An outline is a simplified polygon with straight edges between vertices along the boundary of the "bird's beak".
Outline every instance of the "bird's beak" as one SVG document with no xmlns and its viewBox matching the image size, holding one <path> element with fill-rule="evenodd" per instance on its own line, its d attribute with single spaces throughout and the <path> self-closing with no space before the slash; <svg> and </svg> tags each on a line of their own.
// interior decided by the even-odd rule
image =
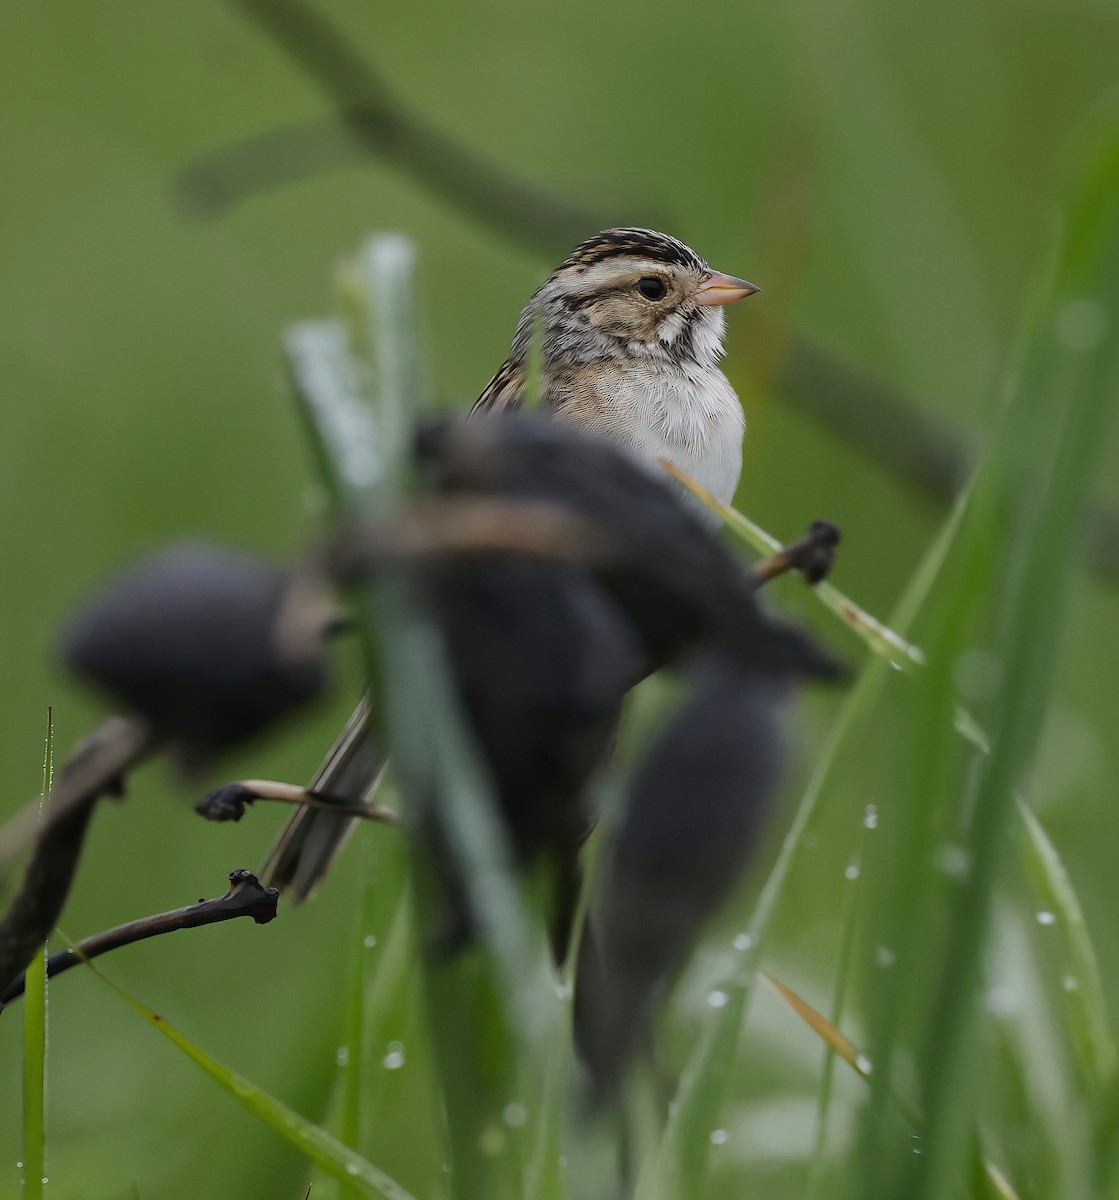
<svg viewBox="0 0 1119 1200">
<path fill-rule="evenodd" d="M 715 271 L 711 271 L 695 296 L 695 303 L 702 306 L 722 306 L 746 297 L 761 290 L 759 287 L 742 279 L 734 277 Z"/>
</svg>

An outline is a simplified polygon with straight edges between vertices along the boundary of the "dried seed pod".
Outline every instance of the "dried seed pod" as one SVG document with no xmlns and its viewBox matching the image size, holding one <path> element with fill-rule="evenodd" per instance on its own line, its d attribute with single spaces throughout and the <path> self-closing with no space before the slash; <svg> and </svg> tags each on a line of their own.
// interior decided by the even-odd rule
<svg viewBox="0 0 1119 1200">
<path fill-rule="evenodd" d="M 649 669 L 670 663 L 700 645 L 719 645 L 723 652 L 761 669 L 817 678 L 835 678 L 839 673 L 837 663 L 794 630 L 762 613 L 755 598 L 760 581 L 747 573 L 690 505 L 683 502 L 665 476 L 603 438 L 580 433 L 558 421 L 525 415 L 503 415 L 500 420 L 444 421 L 430 425 L 417 438 L 417 456 L 440 492 L 540 501 L 564 507 L 593 526 L 603 545 L 586 564 L 590 573 L 623 610 L 644 644 Z"/>
<path fill-rule="evenodd" d="M 62 653 L 66 667 L 144 716 L 190 769 L 204 766 L 213 755 L 266 729 L 281 716 L 319 696 L 328 679 L 323 640 L 334 618 L 334 609 L 321 587 L 305 576 L 260 561 L 240 552 L 189 542 L 160 550 L 117 576 L 79 610 L 65 635 Z"/>
<path fill-rule="evenodd" d="M 575 1040 L 599 1101 L 607 1100 L 616 1090 L 635 1055 L 649 1038 L 656 1007 L 668 978 L 682 963 L 702 926 L 734 887 L 749 859 L 777 788 L 783 759 L 779 712 L 788 689 L 780 679 L 723 662 L 705 663 L 696 691 L 670 720 L 653 745 L 632 782 L 619 823 L 611 835 L 601 887 L 592 904 L 580 948 L 575 987 Z"/>
</svg>

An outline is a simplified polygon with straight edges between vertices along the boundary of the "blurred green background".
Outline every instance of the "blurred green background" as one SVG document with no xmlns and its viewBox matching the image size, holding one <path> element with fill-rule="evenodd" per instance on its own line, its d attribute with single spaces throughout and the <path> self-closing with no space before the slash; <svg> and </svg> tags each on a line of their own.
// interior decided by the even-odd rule
<svg viewBox="0 0 1119 1200">
<path fill-rule="evenodd" d="M 782 402 L 778 363 L 793 330 L 896 389 L 979 451 L 997 413 L 1029 282 L 1048 254 L 1071 142 L 1119 75 L 1119 9 L 1101 0 L 952 0 L 926 8 L 863 0 L 523 4 L 334 0 L 326 5 L 403 103 L 453 137 L 564 196 L 636 223 L 658 220 L 719 268 L 757 281 L 764 293 L 731 313 L 728 369 L 746 404 L 749 431 L 739 506 L 778 536 L 792 537 L 817 515 L 839 522 L 846 535 L 836 583 L 886 617 L 937 525 L 932 502 Z M 312 476 L 279 368 L 278 337 L 287 323 L 331 309 L 333 265 L 371 230 L 401 229 L 417 241 L 434 392 L 447 405 L 467 405 L 503 358 L 521 304 L 554 263 L 487 230 L 391 167 L 372 159 L 275 189 L 209 219 L 188 213 L 174 196 L 175 175 L 196 156 L 253 135 L 328 114 L 327 101 L 251 23 L 227 6 L 58 2 L 7 8 L 0 23 L 0 633 L 1 817 L 37 793 L 46 707 L 53 704 L 59 746 L 77 740 L 102 710 L 55 668 L 56 631 L 69 608 L 99 579 L 154 544 L 188 533 L 290 555 L 314 528 Z M 301 1196 L 301 1163 L 170 1050 L 101 984 L 74 971 L 51 993 L 50 1192 L 85 1197 Z M 315 1117 L 330 1083 L 340 999 L 332 985 L 352 943 L 362 853 L 354 847 L 317 902 L 260 930 L 235 923 L 125 950 L 108 971 L 221 1059 Z M 72 937 L 221 891 L 229 868 L 257 864 L 280 815 L 257 811 L 238 827 L 205 826 L 188 805 L 204 787 L 234 776 L 307 777 L 357 692 L 354 671 L 343 666 L 333 700 L 310 721 L 230 760 L 213 779 L 186 786 L 155 766 L 136 776 L 127 804 L 100 812 L 63 927 Z M 1113 1015 L 1119 1017 L 1119 961 L 1106 953 L 1119 911 L 1115 886 L 1119 588 L 1084 574 L 1031 797 L 1066 858 L 1099 947 Z M 746 1044 L 715 1172 L 730 1196 L 775 1185 L 811 1133 L 797 1088 L 810 1092 L 819 1052 L 793 1022 L 762 1007 L 760 1018 L 786 1034 Z M 847 814 L 780 922 L 800 950 L 784 964 L 791 982 L 824 1007 L 834 907 L 854 833 Z M 857 803 L 892 804 L 887 712 L 846 784 Z M 839 698 L 814 696 L 802 709 L 791 798 L 805 778 Z M 18 1112 L 18 1020 L 0 1017 L 0 1112 Z M 702 1016 L 703 980 L 718 977 L 718 954 L 700 954 L 680 1001 L 683 1029 Z M 788 587 L 778 594 L 858 665 L 864 650 Z M 0 1120 L 0 1194 L 15 1194 L 19 1122 Z M 397 1121 L 381 1165 L 407 1162 L 407 1121 Z M 1118 503 L 1119 446 L 1110 445 L 1100 487 Z M 768 1074 L 780 1074 L 783 1110 L 766 1090 Z"/>
</svg>

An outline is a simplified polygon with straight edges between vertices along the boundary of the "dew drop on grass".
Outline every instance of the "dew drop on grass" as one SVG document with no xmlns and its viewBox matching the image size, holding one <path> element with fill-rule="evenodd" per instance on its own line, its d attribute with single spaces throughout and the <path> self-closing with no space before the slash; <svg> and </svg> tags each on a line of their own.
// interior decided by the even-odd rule
<svg viewBox="0 0 1119 1200">
<path fill-rule="evenodd" d="M 406 1061 L 403 1044 L 399 1041 L 391 1041 L 387 1047 L 387 1052 L 382 1060 L 382 1065 L 389 1070 L 395 1070 L 400 1068 L 404 1065 Z"/>
<path fill-rule="evenodd" d="M 1062 981 L 1062 986 L 1065 992 L 1073 992 L 1078 991 L 1080 986 L 1079 981 L 1074 975 L 1066 975 Z"/>
<path fill-rule="evenodd" d="M 864 1054 L 859 1053 L 855 1059 L 855 1065 L 857 1070 L 866 1077 L 872 1073 L 873 1065 L 870 1059 Z"/>
<path fill-rule="evenodd" d="M 1019 1006 L 1019 998 L 1014 988 L 1006 984 L 996 984 L 987 991 L 985 1003 L 987 1010 L 991 1015 L 997 1018 L 1006 1018 L 1012 1016 L 1017 1010 Z"/>
<path fill-rule="evenodd" d="M 1036 912 L 1035 917 L 1037 923 L 1043 926 L 1053 926 L 1056 922 L 1056 916 L 1052 911 L 1043 910 Z"/>
<path fill-rule="evenodd" d="M 881 969 L 887 969 L 896 964 L 896 956 L 892 950 L 888 947 L 880 944 L 875 948 L 875 965 Z"/>
<path fill-rule="evenodd" d="M 855 862 L 851 862 L 844 870 L 844 877 L 849 881 L 854 881 L 858 879 L 860 874 L 860 866 Z"/>
<path fill-rule="evenodd" d="M 371 949 L 377 945 L 377 937 L 371 934 L 364 937 L 363 944 L 366 949 Z"/>
<path fill-rule="evenodd" d="M 950 878 L 957 880 L 963 880 L 968 875 L 971 865 L 971 858 L 969 852 L 963 847 L 957 844 L 945 842 L 937 845 L 933 853 L 933 863 L 936 869 Z"/>
<path fill-rule="evenodd" d="M 869 804 L 865 807 L 863 819 L 863 825 L 866 829 L 871 830 L 876 829 L 878 824 L 878 815 L 876 805 Z"/>
<path fill-rule="evenodd" d="M 356 1162 L 347 1162 L 345 1169 L 347 1174 L 355 1177 L 359 1175 L 361 1168 Z"/>
<path fill-rule="evenodd" d="M 742 932 L 735 935 L 732 941 L 733 949 L 744 952 L 752 947 L 754 940 L 750 933 Z"/>
<path fill-rule="evenodd" d="M 712 1131 L 709 1137 L 711 1144 L 716 1145 L 722 1145 L 726 1143 L 728 1139 L 728 1134 L 726 1130 L 720 1128 Z"/>
<path fill-rule="evenodd" d="M 722 1009 L 727 1005 L 729 997 L 725 991 L 715 989 L 708 993 L 707 998 L 707 1004 L 714 1009 Z"/>
<path fill-rule="evenodd" d="M 518 1102 L 510 1102 L 503 1110 L 502 1117 L 505 1124 L 511 1128 L 523 1128 L 527 1122 L 528 1114 L 526 1107 Z"/>
<path fill-rule="evenodd" d="M 347 1066 L 349 1062 L 349 1047 L 342 1045 L 336 1051 L 336 1065 L 343 1067 Z"/>
</svg>

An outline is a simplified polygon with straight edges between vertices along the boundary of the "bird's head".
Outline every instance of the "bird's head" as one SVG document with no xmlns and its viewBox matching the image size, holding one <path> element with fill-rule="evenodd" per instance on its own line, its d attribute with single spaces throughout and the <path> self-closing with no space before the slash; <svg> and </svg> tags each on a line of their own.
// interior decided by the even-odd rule
<svg viewBox="0 0 1119 1200">
<path fill-rule="evenodd" d="M 522 344 L 531 340 L 534 322 L 542 321 L 546 357 L 556 354 L 583 359 L 599 357 L 636 356 L 713 365 L 721 355 L 724 324 L 722 306 L 758 291 L 756 285 L 711 269 L 701 257 L 679 240 L 661 233 L 639 228 L 610 228 L 579 245 L 538 290 L 524 313 L 517 337 Z"/>
</svg>

